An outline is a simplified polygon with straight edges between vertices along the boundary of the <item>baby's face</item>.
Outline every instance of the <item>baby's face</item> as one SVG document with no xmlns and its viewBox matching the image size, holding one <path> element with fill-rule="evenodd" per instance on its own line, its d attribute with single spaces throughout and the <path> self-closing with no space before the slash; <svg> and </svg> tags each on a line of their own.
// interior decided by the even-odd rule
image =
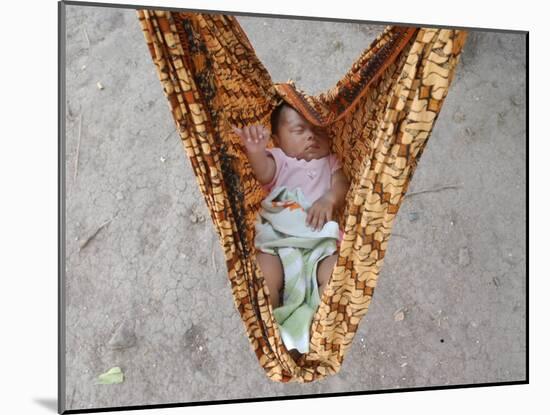
<svg viewBox="0 0 550 415">
<path fill-rule="evenodd" d="M 330 155 L 330 148 L 328 135 L 324 129 L 314 126 L 310 123 L 295 110 L 289 107 L 285 107 L 282 111 L 278 127 L 278 134 L 274 135 L 280 147 L 288 156 L 309 161 L 313 159 L 319 159 Z"/>
</svg>

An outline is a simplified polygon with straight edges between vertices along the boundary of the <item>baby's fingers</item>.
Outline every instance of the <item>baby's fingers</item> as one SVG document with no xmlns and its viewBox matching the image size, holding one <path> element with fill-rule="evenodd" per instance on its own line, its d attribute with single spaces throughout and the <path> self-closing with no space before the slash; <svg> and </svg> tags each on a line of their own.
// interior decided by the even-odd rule
<svg viewBox="0 0 550 415">
<path fill-rule="evenodd" d="M 314 210 L 311 208 L 310 208 L 307 214 L 306 223 L 309 226 L 311 226 L 311 224 L 313 216 Z"/>
<path fill-rule="evenodd" d="M 256 143 L 262 141 L 263 139 L 263 135 L 261 131 L 261 126 L 259 125 L 255 125 L 251 128 L 253 128 L 253 133 L 255 140 Z"/>
<path fill-rule="evenodd" d="M 319 228 L 319 224 L 321 220 L 322 211 L 316 211 L 314 217 L 312 221 L 312 227 L 314 230 L 318 230 Z"/>
<path fill-rule="evenodd" d="M 321 230 L 324 226 L 324 225 L 327 221 L 328 216 L 328 212 L 326 211 L 321 211 L 319 215 L 317 226 L 317 230 Z"/>
<path fill-rule="evenodd" d="M 319 215 L 317 226 L 317 230 L 321 230 L 323 227 L 326 221 L 326 213 L 325 211 L 321 211 Z"/>
<path fill-rule="evenodd" d="M 314 205 L 309 211 L 308 214 L 308 225 L 310 228 L 314 229 L 316 224 L 318 212 Z"/>
<path fill-rule="evenodd" d="M 243 136 L 245 141 L 250 143 L 252 140 L 250 132 L 250 128 L 248 127 L 244 127 L 242 131 L 243 131 Z"/>
</svg>

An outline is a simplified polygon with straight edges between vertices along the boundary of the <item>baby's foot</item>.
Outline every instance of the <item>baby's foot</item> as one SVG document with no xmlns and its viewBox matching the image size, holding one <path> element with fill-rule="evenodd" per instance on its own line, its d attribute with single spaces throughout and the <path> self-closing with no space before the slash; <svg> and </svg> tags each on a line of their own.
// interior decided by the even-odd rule
<svg viewBox="0 0 550 415">
<path fill-rule="evenodd" d="M 297 349 L 291 349 L 289 352 L 289 353 L 294 361 L 296 361 L 304 354 L 300 353 Z"/>
</svg>

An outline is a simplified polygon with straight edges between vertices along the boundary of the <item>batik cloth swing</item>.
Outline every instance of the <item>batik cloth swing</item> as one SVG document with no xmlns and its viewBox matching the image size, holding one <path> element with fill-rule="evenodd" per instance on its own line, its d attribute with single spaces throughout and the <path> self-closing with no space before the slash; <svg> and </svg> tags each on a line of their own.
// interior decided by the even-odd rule
<svg viewBox="0 0 550 415">
<path fill-rule="evenodd" d="M 222 245 L 235 305 L 241 317 L 258 360 L 271 380 L 282 382 L 311 382 L 337 373 L 373 296 L 395 218 L 448 91 L 468 32 L 460 30 L 387 26 L 357 59 L 350 69 L 333 88 L 316 96 L 309 95 L 297 88 L 293 81 L 274 85 L 235 16 L 149 10 L 137 10 L 138 18 L 176 125 Z M 332 151 L 338 155 L 351 185 L 339 225 L 345 232 L 339 251 L 339 257 L 311 325 L 309 350 L 295 362 L 282 342 L 264 279 L 255 259 L 254 224 L 265 192 L 253 175 L 240 139 L 230 128 L 261 123 L 269 128 L 271 111 L 283 100 L 290 104 L 314 125 L 326 127 L 332 139 Z"/>
</svg>

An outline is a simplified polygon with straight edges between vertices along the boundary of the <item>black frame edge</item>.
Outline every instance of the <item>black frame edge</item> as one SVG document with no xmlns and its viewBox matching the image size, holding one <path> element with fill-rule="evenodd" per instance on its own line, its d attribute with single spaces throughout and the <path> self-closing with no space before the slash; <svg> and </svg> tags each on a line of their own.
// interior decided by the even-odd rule
<svg viewBox="0 0 550 415">
<path fill-rule="evenodd" d="M 65 128 L 66 92 L 65 88 L 66 76 L 66 70 L 65 66 L 66 58 L 65 50 L 66 28 L 66 3 L 62 0 L 58 4 L 58 125 L 58 375 L 58 386 L 57 409 L 59 414 L 65 413 L 66 409 L 66 364 L 65 305 L 65 276 L 65 183 Z"/>
</svg>

